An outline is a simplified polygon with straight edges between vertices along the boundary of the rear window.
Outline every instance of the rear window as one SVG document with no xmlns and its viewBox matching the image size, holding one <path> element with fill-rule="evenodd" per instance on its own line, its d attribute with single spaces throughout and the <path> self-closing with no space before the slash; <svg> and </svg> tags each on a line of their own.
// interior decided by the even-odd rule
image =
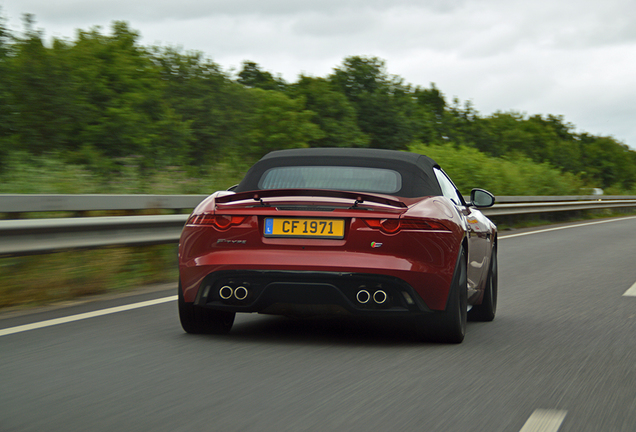
<svg viewBox="0 0 636 432">
<path fill-rule="evenodd" d="M 269 169 L 264 173 L 259 182 L 259 189 L 292 189 L 296 188 L 315 189 L 324 189 L 393 194 L 399 191 L 402 186 L 401 175 L 396 171 L 388 169 L 361 167 L 335 166 L 289 166 Z"/>
</svg>

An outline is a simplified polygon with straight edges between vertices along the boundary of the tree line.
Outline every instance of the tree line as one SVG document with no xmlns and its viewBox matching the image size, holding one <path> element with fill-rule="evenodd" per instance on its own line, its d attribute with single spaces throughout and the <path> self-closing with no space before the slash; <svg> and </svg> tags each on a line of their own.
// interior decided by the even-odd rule
<svg viewBox="0 0 636 432">
<path fill-rule="evenodd" d="M 170 166 L 187 166 L 204 172 L 223 158 L 232 157 L 251 162 L 271 150 L 298 147 L 370 147 L 402 150 L 441 146 L 473 149 L 490 157 L 544 164 L 575 177 L 583 184 L 626 192 L 636 189 L 636 152 L 612 137 L 580 133 L 560 116 L 499 112 L 482 116 L 469 101 L 450 100 L 432 83 L 429 87 L 413 86 L 398 76 L 389 74 L 384 60 L 375 57 L 349 56 L 326 77 L 300 76 L 292 84 L 246 60 L 238 73 L 228 73 L 201 52 L 184 51 L 173 47 L 141 46 L 139 33 L 120 20 L 112 24 L 109 35 L 97 28 L 78 30 L 74 40 L 54 38 L 48 43 L 30 15 L 24 16 L 25 30 L 19 36 L 8 30 L 4 19 L 0 19 L 0 171 L 7 168 L 2 164 L 12 152 L 20 151 L 37 156 L 52 155 L 106 176 L 116 174 L 132 156 L 142 170 L 155 170 Z"/>
</svg>

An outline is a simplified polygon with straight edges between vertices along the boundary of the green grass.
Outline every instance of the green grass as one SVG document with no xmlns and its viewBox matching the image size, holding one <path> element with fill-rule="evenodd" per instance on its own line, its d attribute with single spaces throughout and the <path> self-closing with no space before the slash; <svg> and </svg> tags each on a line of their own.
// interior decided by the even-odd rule
<svg viewBox="0 0 636 432">
<path fill-rule="evenodd" d="M 85 166 L 66 162 L 62 155 L 53 153 L 40 156 L 33 156 L 23 152 L 13 152 L 3 163 L 3 170 L 0 174 L 0 194 L 206 194 L 225 189 L 240 181 L 252 162 L 227 156 L 211 163 L 205 167 L 183 167 L 171 166 L 151 169 L 143 167 L 138 159 L 133 157 L 119 159 L 113 165 L 113 170 L 105 172 Z"/>
<path fill-rule="evenodd" d="M 168 281 L 177 281 L 177 245 L 161 245 L 157 246 L 126 248 L 109 248 L 94 250 L 61 252 L 45 255 L 6 258 L 0 259 L 0 308 L 16 307 L 21 308 L 37 306 L 103 293 L 124 292 L 139 286 Z"/>
</svg>

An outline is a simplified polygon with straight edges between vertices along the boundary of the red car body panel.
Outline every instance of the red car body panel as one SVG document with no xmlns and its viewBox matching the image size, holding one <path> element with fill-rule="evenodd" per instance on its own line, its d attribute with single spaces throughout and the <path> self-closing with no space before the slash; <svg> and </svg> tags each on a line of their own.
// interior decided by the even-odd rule
<svg viewBox="0 0 636 432">
<path fill-rule="evenodd" d="M 444 310 L 459 247 L 464 233 L 452 208 L 440 197 L 431 197 L 414 203 L 398 212 L 394 209 L 377 208 L 371 211 L 350 209 L 334 210 L 328 217 L 345 219 L 345 238 L 341 240 L 322 239 L 270 238 L 263 237 L 263 221 L 266 216 L 305 217 L 324 217 L 320 212 L 304 211 L 278 211 L 275 206 L 280 200 L 269 200 L 270 207 L 258 208 L 250 207 L 239 201 L 236 206 L 224 205 L 219 210 L 214 197 L 210 197 L 198 206 L 193 214 L 247 215 L 240 225 L 223 230 L 210 226 L 186 224 L 181 239 L 179 251 L 181 280 L 185 301 L 193 302 L 203 279 L 210 273 L 225 270 L 284 270 L 317 272 L 321 271 L 382 274 L 402 279 L 414 288 L 430 309 Z M 370 228 L 363 219 L 401 218 L 427 218 L 444 223 L 448 230 L 403 231 L 393 234 Z M 341 204 L 339 200 L 315 197 L 296 197 L 292 200 L 282 200 L 286 204 L 310 204 L 314 205 Z M 418 258 L 414 260 L 414 251 L 418 251 Z"/>
</svg>

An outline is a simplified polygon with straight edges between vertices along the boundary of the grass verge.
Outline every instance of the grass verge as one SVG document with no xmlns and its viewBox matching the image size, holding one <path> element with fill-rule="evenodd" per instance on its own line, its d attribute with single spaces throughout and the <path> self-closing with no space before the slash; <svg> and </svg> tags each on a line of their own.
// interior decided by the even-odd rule
<svg viewBox="0 0 636 432">
<path fill-rule="evenodd" d="M 145 247 L 110 248 L 96 250 L 59 252 L 53 254 L 0 259 L 0 308 L 26 308 L 75 299 L 90 295 L 128 291 L 141 286 L 168 281 L 176 281 L 178 277 L 177 256 L 177 245 L 160 245 Z"/>
</svg>

